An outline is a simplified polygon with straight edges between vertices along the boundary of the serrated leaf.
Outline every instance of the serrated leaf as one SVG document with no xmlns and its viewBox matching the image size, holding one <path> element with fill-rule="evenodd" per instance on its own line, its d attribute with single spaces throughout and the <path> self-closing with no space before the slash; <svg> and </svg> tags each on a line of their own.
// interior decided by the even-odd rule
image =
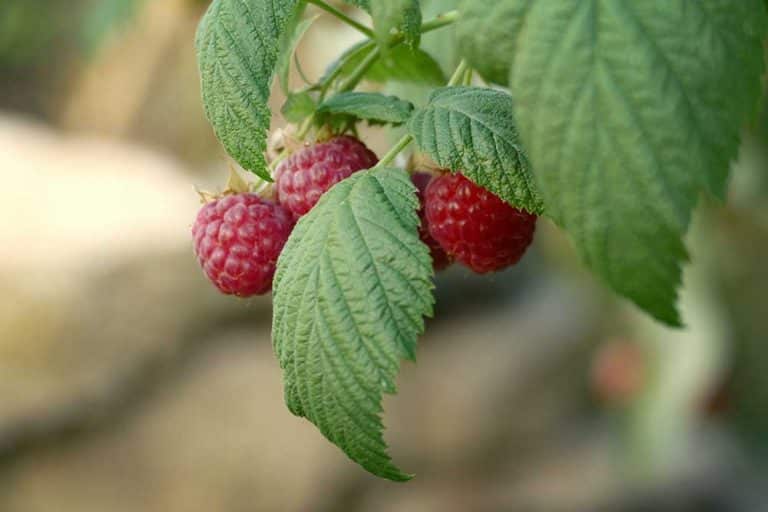
<svg viewBox="0 0 768 512">
<path fill-rule="evenodd" d="M 293 123 L 299 123 L 314 113 L 316 108 L 316 102 L 308 92 L 301 92 L 299 93 L 290 93 L 281 109 L 281 112 L 287 121 Z"/>
<path fill-rule="evenodd" d="M 344 92 L 336 95 L 324 101 L 317 109 L 318 114 L 338 114 L 350 116 L 357 119 L 386 123 L 400 124 L 407 121 L 414 107 L 411 103 L 400 99 L 394 96 L 388 96 L 378 93 L 352 92 Z"/>
<path fill-rule="evenodd" d="M 766 32 L 766 12 L 760 0 L 675 0 L 632 2 L 606 0 L 542 2 L 514 0 L 501 0 L 510 5 L 524 5 L 517 19 L 499 20 L 511 27 L 524 25 L 511 59 L 510 86 L 517 99 L 517 111 L 524 142 L 535 167 L 548 212 L 569 232 L 585 261 L 615 289 L 661 321 L 674 326 L 681 323 L 676 303 L 682 263 L 687 257 L 682 238 L 701 190 L 723 196 L 730 162 L 736 153 L 742 121 L 753 111 L 760 89 L 763 53 L 762 42 Z"/>
<path fill-rule="evenodd" d="M 461 14 L 456 25 L 458 44 L 462 54 L 470 64 L 487 81 L 503 85 L 508 85 L 509 71 L 518 39 L 522 37 L 526 10 L 532 3 L 528 1 L 488 0 L 464 0 L 460 5 Z"/>
<path fill-rule="evenodd" d="M 402 32 L 404 44 L 412 48 L 418 47 L 421 34 L 422 13 L 418 0 L 369 0 L 371 15 L 373 19 L 374 32 L 384 55 L 390 52 L 389 43 L 394 35 Z"/>
<path fill-rule="evenodd" d="M 267 102 L 278 56 L 278 46 L 290 19 L 299 5 L 299 0 L 213 0 L 199 26 L 196 38 L 196 44 L 203 100 L 206 114 L 217 136 L 227 151 L 241 166 L 270 181 L 264 154 L 266 147 L 266 133 L 269 128 L 271 115 Z"/>
<path fill-rule="evenodd" d="M 373 474 L 393 480 L 406 480 L 410 478 L 391 463 L 382 434 L 381 401 L 383 393 L 396 393 L 395 381 L 402 358 L 414 359 L 416 339 L 424 330 L 423 316 L 432 314 L 432 270 L 428 249 L 419 241 L 416 191 L 406 173 L 398 168 L 359 172 L 334 186 L 296 226 L 279 259 L 274 284 L 273 345 L 284 373 L 285 397 L 290 411 L 313 422 L 329 440 L 337 445 L 351 458 Z"/>
<path fill-rule="evenodd" d="M 455 171 L 461 171 L 466 177 L 495 194 L 512 205 L 538 214 L 542 212 L 543 206 L 526 157 L 520 142 L 514 121 L 512 97 L 505 92 L 493 89 L 474 87 L 445 87 L 433 91 L 426 106 L 414 112 L 407 126 L 420 149 L 425 152 L 442 167 Z"/>
<path fill-rule="evenodd" d="M 276 74 L 284 94 L 288 95 L 290 88 L 289 78 L 291 62 L 294 57 L 297 47 L 305 33 L 310 27 L 320 16 L 315 16 L 311 18 L 301 19 L 306 4 L 302 2 L 301 6 L 294 15 L 282 37 L 279 51 Z"/>
<path fill-rule="evenodd" d="M 380 57 L 365 75 L 365 79 L 378 83 L 384 83 L 390 81 L 404 83 L 410 83 L 431 86 L 438 86 L 446 83 L 446 77 L 441 67 L 433 57 L 421 49 L 412 50 L 403 46 L 398 46 L 391 49 L 387 55 Z M 336 61 L 332 63 L 324 73 L 320 80 L 322 82 L 334 73 L 338 73 L 338 78 L 348 77 L 374 48 L 374 45 L 361 42 L 351 47 Z"/>
</svg>

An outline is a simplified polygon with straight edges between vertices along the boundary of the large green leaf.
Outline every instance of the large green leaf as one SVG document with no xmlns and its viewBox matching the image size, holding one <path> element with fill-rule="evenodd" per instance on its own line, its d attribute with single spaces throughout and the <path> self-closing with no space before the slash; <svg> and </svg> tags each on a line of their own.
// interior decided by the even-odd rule
<svg viewBox="0 0 768 512">
<path fill-rule="evenodd" d="M 389 51 L 389 43 L 395 34 L 402 33 L 405 44 L 411 47 L 417 47 L 420 41 L 422 16 L 419 0 L 369 0 L 371 14 L 373 21 L 376 38 L 382 49 L 382 53 L 386 55 Z"/>
<path fill-rule="evenodd" d="M 410 478 L 391 463 L 382 434 L 381 403 L 382 393 L 396 393 L 395 381 L 402 358 L 414 359 L 417 338 L 424 330 L 423 316 L 433 314 L 432 271 L 428 249 L 419 241 L 416 191 L 406 173 L 398 168 L 359 172 L 334 186 L 296 226 L 280 257 L 274 283 L 273 344 L 284 374 L 286 404 L 294 414 L 306 417 L 332 442 L 337 445 L 352 459 L 374 474 L 393 480 L 406 480 Z"/>
<path fill-rule="evenodd" d="M 266 133 L 269 128 L 271 115 L 267 102 L 278 56 L 278 49 L 289 21 L 299 5 L 299 0 L 214 0 L 201 22 L 197 33 L 196 42 L 203 100 L 206 114 L 217 136 L 229 154 L 245 168 L 266 179 L 270 179 L 264 156 L 266 145 Z"/>
<path fill-rule="evenodd" d="M 500 0 L 519 14 L 498 20 L 506 25 L 516 44 L 508 58 L 511 66 L 510 79 L 522 135 L 542 190 L 548 212 L 568 231 L 586 262 L 616 290 L 662 321 L 673 326 L 682 323 L 676 307 L 677 289 L 681 281 L 681 264 L 687 257 L 682 238 L 701 190 L 723 197 L 730 161 L 736 154 L 742 122 L 754 111 L 763 67 L 762 42 L 766 32 L 766 10 L 761 0 L 663 0 L 630 2 L 617 0 L 565 0 L 554 2 Z"/>
<path fill-rule="evenodd" d="M 410 102 L 404 101 L 394 96 L 388 96 L 378 93 L 354 92 L 346 92 L 335 95 L 324 101 L 317 109 L 317 114 L 331 114 L 348 116 L 359 119 L 383 123 L 401 124 L 408 120 L 414 107 Z"/>
<path fill-rule="evenodd" d="M 415 139 L 418 146 L 441 166 L 454 171 L 460 171 L 471 180 L 494 193 L 512 205 L 536 213 L 542 213 L 543 207 L 526 156 L 521 146 L 514 121 L 512 97 L 504 91 L 475 87 L 445 87 L 433 91 L 426 106 L 415 111 L 408 123 L 408 129 Z"/>
<path fill-rule="evenodd" d="M 463 55 L 474 68 L 488 81 L 503 85 L 508 83 L 510 65 L 524 25 L 525 13 L 531 2 L 525 1 L 491 0 L 464 0 L 460 5 L 461 15 L 456 27 L 458 43 Z"/>
</svg>

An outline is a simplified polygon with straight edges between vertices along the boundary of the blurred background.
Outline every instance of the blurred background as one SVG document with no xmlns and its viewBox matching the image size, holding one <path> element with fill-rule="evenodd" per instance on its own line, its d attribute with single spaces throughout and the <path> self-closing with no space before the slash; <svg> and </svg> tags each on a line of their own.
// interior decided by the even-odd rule
<svg viewBox="0 0 768 512">
<path fill-rule="evenodd" d="M 193 44 L 194 32 L 206 0 L 0 0 L 0 409 L 0 512 L 386 511 L 768 511 L 768 109 L 746 127 L 727 205 L 704 197 L 687 240 L 695 259 L 686 270 L 682 306 L 688 329 L 673 332 L 657 325 L 605 289 L 583 268 L 563 234 L 541 219 L 535 244 L 520 266 L 484 279 L 454 267 L 437 278 L 437 312 L 420 344 L 417 364 L 403 365 L 398 396 L 385 398 L 387 436 L 395 461 L 417 477 L 405 485 L 374 479 L 350 461 L 305 420 L 292 416 L 283 403 L 281 375 L 270 345 L 270 298 L 246 301 L 220 296 L 204 279 L 192 255 L 189 230 L 199 204 L 193 185 L 212 190 L 225 184 L 228 163 L 203 116 Z M 310 8 L 307 15 L 319 15 L 297 51 L 306 74 L 313 78 L 359 36 L 329 16 Z M 455 61 L 451 29 L 426 35 L 424 45 L 449 72 Z M 425 91 L 405 78 L 387 88 L 419 103 Z M 454 7 L 456 0 L 423 1 L 426 17 Z M 365 137 L 379 153 L 389 145 L 385 134 L 369 128 Z M 278 112 L 283 99 L 276 92 L 273 111 Z M 286 124 L 277 112 L 274 127 Z"/>
</svg>

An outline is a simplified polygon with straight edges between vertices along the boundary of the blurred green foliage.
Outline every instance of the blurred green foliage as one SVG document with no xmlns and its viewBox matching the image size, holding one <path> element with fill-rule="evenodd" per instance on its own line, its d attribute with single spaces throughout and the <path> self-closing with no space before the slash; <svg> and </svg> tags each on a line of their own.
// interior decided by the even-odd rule
<svg viewBox="0 0 768 512">
<path fill-rule="evenodd" d="M 132 18 L 145 0 L 103 0 L 95 4 L 92 8 L 88 9 L 83 19 L 80 38 L 85 51 L 90 53 L 96 50 L 113 30 L 118 29 Z"/>
</svg>

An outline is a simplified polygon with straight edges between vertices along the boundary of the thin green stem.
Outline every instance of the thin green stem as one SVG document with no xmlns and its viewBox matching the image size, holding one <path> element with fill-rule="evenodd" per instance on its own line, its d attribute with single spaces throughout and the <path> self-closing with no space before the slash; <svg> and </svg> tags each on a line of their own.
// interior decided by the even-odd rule
<svg viewBox="0 0 768 512">
<path fill-rule="evenodd" d="M 380 55 L 380 50 L 378 46 L 375 46 L 371 51 L 355 69 L 350 76 L 339 85 L 339 92 L 344 92 L 353 90 L 368 71 L 375 63 L 378 59 Z"/>
<path fill-rule="evenodd" d="M 391 163 L 413 140 L 412 135 L 406 134 L 386 153 L 374 167 L 373 169 L 377 169 L 385 167 Z"/>
<path fill-rule="evenodd" d="M 465 72 L 463 81 L 463 85 L 467 86 L 471 86 L 473 81 L 473 70 L 472 68 L 468 68 Z"/>
<path fill-rule="evenodd" d="M 321 100 L 323 99 L 329 87 L 343 71 L 347 63 L 358 56 L 361 53 L 368 52 L 376 43 L 372 39 L 363 44 L 353 52 L 346 56 L 343 62 L 340 62 L 331 73 L 321 82 L 317 85 L 321 92 Z"/>
<path fill-rule="evenodd" d="M 466 60 L 462 59 L 447 84 L 449 87 L 458 85 L 458 84 L 462 83 L 465 77 L 465 74 L 469 68 Z"/>
<path fill-rule="evenodd" d="M 310 3 L 331 14 L 348 25 L 354 28 L 369 38 L 373 38 L 374 34 L 372 30 L 351 18 L 339 10 L 321 0 L 306 0 Z"/>
<path fill-rule="evenodd" d="M 457 10 L 453 10 L 440 15 L 422 24 L 421 29 L 422 34 L 450 25 L 460 18 Z M 324 97 L 330 84 L 337 78 L 344 68 L 344 63 L 340 63 L 335 69 L 323 82 L 316 85 L 321 91 L 321 99 Z M 347 56 L 347 60 L 351 60 L 361 53 L 370 51 L 370 48 L 376 45 L 376 41 L 370 40 L 364 44 L 355 52 Z M 396 34 L 388 43 L 388 47 L 394 47 L 403 42 L 403 34 Z"/>
<path fill-rule="evenodd" d="M 425 22 L 421 25 L 421 34 L 426 33 L 454 23 L 459 19 L 459 10 L 453 10 L 439 15 L 432 19 Z"/>
</svg>

